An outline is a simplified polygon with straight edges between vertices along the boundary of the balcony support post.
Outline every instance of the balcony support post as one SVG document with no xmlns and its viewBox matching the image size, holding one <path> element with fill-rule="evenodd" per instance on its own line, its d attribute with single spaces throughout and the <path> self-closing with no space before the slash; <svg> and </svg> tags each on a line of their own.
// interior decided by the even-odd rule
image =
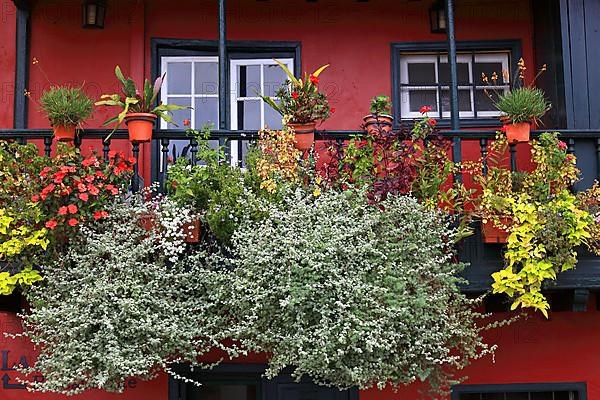
<svg viewBox="0 0 600 400">
<path fill-rule="evenodd" d="M 457 63 L 454 12 L 454 7 L 453 0 L 445 0 L 446 27 L 448 48 L 448 61 L 450 69 L 450 92 L 451 114 L 451 129 L 456 131 L 460 129 L 458 94 Z M 462 158 L 461 143 L 459 138 L 453 138 L 453 160 L 456 162 L 461 162 Z M 459 173 L 455 177 L 456 180 L 461 181 L 462 177 Z M 440 116 L 442 112 L 440 109 Z"/>
<path fill-rule="evenodd" d="M 30 24 L 30 7 L 28 1 L 21 0 L 13 2 L 17 8 L 16 13 L 16 51 L 14 97 L 13 124 L 15 129 L 26 129 L 27 125 L 28 105 L 27 98 L 24 94 L 27 88 L 29 77 Z"/>
<path fill-rule="evenodd" d="M 219 129 L 228 129 L 227 96 L 227 54 L 226 31 L 226 7 L 225 0 L 218 0 L 218 17 L 219 39 L 218 43 L 219 67 Z"/>
</svg>

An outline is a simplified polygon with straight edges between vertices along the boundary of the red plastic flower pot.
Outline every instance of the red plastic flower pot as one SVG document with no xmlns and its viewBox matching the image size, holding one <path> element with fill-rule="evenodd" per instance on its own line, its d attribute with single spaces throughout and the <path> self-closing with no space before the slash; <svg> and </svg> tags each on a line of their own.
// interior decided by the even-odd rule
<svg viewBox="0 0 600 400">
<path fill-rule="evenodd" d="M 185 224 L 182 227 L 185 237 L 184 241 L 189 244 L 195 244 L 200 242 L 201 232 L 201 220 L 197 218 Z"/>
<path fill-rule="evenodd" d="M 380 114 L 376 115 L 374 114 L 370 114 L 363 117 L 365 129 L 369 135 L 375 135 L 381 133 L 379 132 L 387 133 L 391 131 L 393 126 L 393 117 L 389 115 L 385 114 Z"/>
<path fill-rule="evenodd" d="M 53 126 L 54 135 L 58 141 L 65 142 L 70 142 L 74 141 L 75 136 L 76 132 L 76 125 L 70 125 L 66 126 Z"/>
<path fill-rule="evenodd" d="M 509 143 L 528 142 L 530 139 L 531 124 L 528 122 L 521 122 L 523 123 L 509 124 L 504 125 L 506 135 Z"/>
<path fill-rule="evenodd" d="M 505 230 L 497 227 L 490 221 L 484 223 L 482 221 L 481 227 L 483 242 L 489 244 L 506 244 L 508 237 L 509 233 Z"/>
<path fill-rule="evenodd" d="M 305 151 L 309 150 L 312 146 L 314 142 L 314 135 L 316 127 L 315 121 L 303 124 L 291 123 L 286 124 L 294 130 L 295 136 L 296 147 L 298 150 Z"/>
<path fill-rule="evenodd" d="M 125 116 L 125 124 L 127 125 L 129 134 L 129 140 L 132 142 L 147 142 L 151 141 L 155 121 L 158 117 L 154 114 L 148 113 L 130 113 Z"/>
</svg>

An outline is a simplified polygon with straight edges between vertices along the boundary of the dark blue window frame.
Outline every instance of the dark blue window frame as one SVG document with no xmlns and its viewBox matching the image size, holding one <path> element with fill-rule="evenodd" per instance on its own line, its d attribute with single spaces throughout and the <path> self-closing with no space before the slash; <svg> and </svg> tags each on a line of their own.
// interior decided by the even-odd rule
<svg viewBox="0 0 600 400">
<path fill-rule="evenodd" d="M 524 393 L 539 392 L 578 392 L 578 400 L 587 400 L 587 386 L 585 382 L 561 382 L 559 383 L 530 383 L 508 384 L 488 384 L 466 385 L 457 385 L 452 387 L 451 400 L 460 400 L 461 394 L 482 394 L 505 393 L 526 392 Z"/>
</svg>

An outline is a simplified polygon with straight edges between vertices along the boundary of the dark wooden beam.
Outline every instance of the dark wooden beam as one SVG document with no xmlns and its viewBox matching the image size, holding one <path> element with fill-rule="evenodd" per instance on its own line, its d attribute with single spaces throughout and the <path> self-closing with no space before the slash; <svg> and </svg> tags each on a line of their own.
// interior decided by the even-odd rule
<svg viewBox="0 0 600 400">
<path fill-rule="evenodd" d="M 27 87 L 29 76 L 29 61 L 30 39 L 30 15 L 29 2 L 24 0 L 14 0 L 17 7 L 16 18 L 16 51 L 15 74 L 14 97 L 14 102 L 13 125 L 15 129 L 22 129 L 27 128 L 28 99 L 25 97 L 24 93 Z"/>
</svg>

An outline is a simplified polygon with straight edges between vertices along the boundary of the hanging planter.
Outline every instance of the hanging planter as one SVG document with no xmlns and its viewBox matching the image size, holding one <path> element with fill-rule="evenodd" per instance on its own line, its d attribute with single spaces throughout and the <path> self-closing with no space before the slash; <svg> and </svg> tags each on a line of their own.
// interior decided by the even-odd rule
<svg viewBox="0 0 600 400">
<path fill-rule="evenodd" d="M 483 242 L 489 244 L 506 244 L 509 234 L 507 230 L 500 228 L 496 227 L 492 221 L 487 221 L 486 223 L 482 222 L 481 227 Z"/>
<path fill-rule="evenodd" d="M 157 119 L 157 115 L 150 113 L 130 113 L 125 116 L 124 121 L 127 126 L 129 134 L 129 140 L 132 142 L 147 142 L 151 141 L 155 120 Z"/>
<path fill-rule="evenodd" d="M 76 130 L 76 125 L 70 125 L 62 126 L 64 125 L 53 126 L 54 136 L 58 141 L 65 142 L 73 142 L 75 138 Z"/>
<path fill-rule="evenodd" d="M 531 123 L 527 122 L 517 123 L 505 124 L 503 127 L 504 132 L 506 133 L 507 139 L 509 143 L 513 143 L 528 142 L 530 139 Z"/>
<path fill-rule="evenodd" d="M 363 117 L 364 125 L 365 129 L 369 135 L 372 135 L 380 133 L 387 133 L 391 131 L 393 126 L 393 117 L 387 114 L 370 114 Z"/>
<path fill-rule="evenodd" d="M 310 149 L 313 145 L 314 141 L 314 136 L 316 127 L 316 123 L 315 121 L 307 123 L 287 123 L 288 127 L 292 128 L 295 134 L 295 144 L 296 148 L 302 151 L 306 151 Z"/>
<path fill-rule="evenodd" d="M 192 221 L 188 222 L 183 225 L 182 229 L 185 235 L 184 241 L 189 244 L 195 244 L 200 242 L 201 232 L 201 223 L 200 219 L 196 217 Z"/>
</svg>

